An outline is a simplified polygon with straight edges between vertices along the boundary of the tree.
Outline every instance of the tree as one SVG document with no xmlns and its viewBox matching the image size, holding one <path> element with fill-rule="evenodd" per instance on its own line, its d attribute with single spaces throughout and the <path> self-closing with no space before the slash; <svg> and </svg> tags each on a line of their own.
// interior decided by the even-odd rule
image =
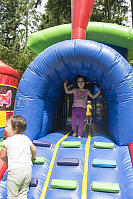
<svg viewBox="0 0 133 199">
<path fill-rule="evenodd" d="M 11 48 L 11 49 L 7 47 L 5 47 L 0 45 L 0 59 L 10 66 L 17 70 L 19 74 L 19 78 L 20 80 L 22 76 L 27 67 L 35 57 L 35 55 L 27 48 L 25 51 L 21 50 L 23 51 L 18 51 L 14 48 L 15 49 Z"/>
<path fill-rule="evenodd" d="M 17 69 L 20 74 L 20 77 L 28 65 L 33 59 L 35 57 L 31 51 L 27 49 L 27 44 L 28 38 L 30 33 L 38 29 L 40 17 L 41 17 L 41 13 L 38 13 L 35 7 L 35 0 L 1 0 L 0 9 L 1 10 L 0 17 L 0 22 L 1 26 L 0 33 L 0 59 L 9 65 Z"/>
<path fill-rule="evenodd" d="M 131 0 L 131 6 L 132 18 L 132 29 L 133 27 L 133 0 Z"/>
<path fill-rule="evenodd" d="M 128 11 L 128 6 L 125 0 L 96 0 L 96 1 L 91 18 L 91 21 L 103 22 L 116 23 L 121 25 L 125 25 L 127 21 L 128 17 L 126 15 Z M 40 28 L 41 29 L 42 29 L 54 26 L 61 24 L 70 23 L 71 21 L 71 1 L 69 0 L 48 0 L 48 1 L 45 7 L 46 8 L 46 12 L 43 16 L 42 21 Z"/>
<path fill-rule="evenodd" d="M 20 14 L 17 9 L 18 5 L 18 1 L 17 0 L 11 1 L 13 0 L 1 0 L 0 9 L 1 10 L 0 17 L 0 22 L 1 26 L 0 33 L 0 39 L 1 37 L 0 43 L 7 47 L 13 45 L 15 40 L 16 40 L 17 36 L 19 33 L 19 27 L 21 22 L 20 17 L 21 17 Z"/>
<path fill-rule="evenodd" d="M 20 45 L 22 46 L 26 46 L 29 34 L 29 33 L 34 31 L 38 29 L 39 24 L 38 24 L 41 17 L 41 13 L 38 13 L 35 7 L 35 0 L 1 0 L 0 9 L 1 10 L 0 17 L 1 30 L 0 31 L 1 44 L 4 46 L 10 47 L 14 45 L 15 40 L 19 38 Z"/>
<path fill-rule="evenodd" d="M 121 25 L 126 25 L 126 24 L 128 20 L 127 14 L 128 12 L 128 5 L 126 1 L 124 0 L 96 0 L 96 1 L 91 18 L 91 21 L 107 22 L 111 23 L 115 23 Z"/>
<path fill-rule="evenodd" d="M 42 21 L 40 28 L 41 29 L 42 29 L 58 25 L 62 24 L 66 24 L 71 22 L 71 0 L 66 0 L 68 1 L 62 0 L 48 0 L 48 1 L 45 6 L 45 10 L 46 12 L 47 13 L 43 14 Z"/>
</svg>

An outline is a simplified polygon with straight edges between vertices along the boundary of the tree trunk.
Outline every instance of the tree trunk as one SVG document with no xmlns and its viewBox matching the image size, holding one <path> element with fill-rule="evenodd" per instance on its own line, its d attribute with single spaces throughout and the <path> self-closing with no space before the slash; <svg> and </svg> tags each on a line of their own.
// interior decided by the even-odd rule
<svg viewBox="0 0 133 199">
<path fill-rule="evenodd" d="M 106 4 L 107 14 L 107 19 L 110 20 L 111 20 L 111 13 L 109 12 L 111 12 L 110 8 L 110 4 L 109 0 L 106 0 Z"/>
</svg>

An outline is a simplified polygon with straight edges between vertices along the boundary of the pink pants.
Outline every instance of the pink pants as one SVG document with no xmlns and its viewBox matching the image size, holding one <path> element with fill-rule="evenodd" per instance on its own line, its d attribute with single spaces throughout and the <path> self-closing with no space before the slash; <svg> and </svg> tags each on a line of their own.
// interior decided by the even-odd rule
<svg viewBox="0 0 133 199">
<path fill-rule="evenodd" d="M 84 121 L 86 117 L 86 109 L 81 107 L 74 107 L 72 110 L 72 116 L 71 121 L 72 129 L 75 133 L 77 130 L 77 120 L 78 122 L 78 136 L 83 136 L 84 125 Z"/>
</svg>

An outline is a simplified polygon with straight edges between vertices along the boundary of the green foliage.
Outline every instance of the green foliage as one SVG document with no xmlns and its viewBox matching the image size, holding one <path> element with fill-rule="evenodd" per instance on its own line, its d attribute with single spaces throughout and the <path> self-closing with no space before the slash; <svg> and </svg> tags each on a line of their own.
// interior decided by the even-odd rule
<svg viewBox="0 0 133 199">
<path fill-rule="evenodd" d="M 20 75 L 20 79 L 25 70 L 29 64 L 33 59 L 35 57 L 31 51 L 27 49 L 27 44 L 28 38 L 30 33 L 33 32 L 38 29 L 38 24 L 41 17 L 41 13 L 38 13 L 35 7 L 36 0 L 1 0 L 0 7 L 1 12 L 0 15 L 0 22 L 1 26 L 0 33 L 0 59 L 18 71 Z"/>
<path fill-rule="evenodd" d="M 0 59 L 7 64 L 13 68 L 18 71 L 19 75 L 19 78 L 20 80 L 24 72 L 28 66 L 33 60 L 35 57 L 35 55 L 27 48 L 24 49 L 26 50 L 18 51 L 14 48 L 13 47 L 11 48 L 5 47 L 0 45 Z"/>
<path fill-rule="evenodd" d="M 45 11 L 47 12 L 43 15 L 42 20 L 42 22 L 40 28 L 40 29 L 44 29 L 50 27 L 56 26 L 57 25 L 71 23 L 71 0 L 66 0 L 68 1 L 62 0 L 48 0 L 48 1 L 45 6 Z"/>
<path fill-rule="evenodd" d="M 131 12 L 132 24 L 132 29 L 133 27 L 133 0 L 129 0 L 131 1 Z"/>
<path fill-rule="evenodd" d="M 133 61 L 132 59 L 129 63 L 133 68 Z"/>
<path fill-rule="evenodd" d="M 127 14 L 128 10 L 128 5 L 126 1 L 124 0 L 96 0 L 96 1 L 91 18 L 91 21 L 103 22 L 114 23 L 121 25 L 126 25 L 126 24 L 128 20 Z"/>
<path fill-rule="evenodd" d="M 2 0 L 1 0 L 0 7 L 1 12 L 0 15 L 0 22 L 1 26 L 0 33 L 0 39 L 1 37 L 0 43 L 1 43 L 5 46 L 13 45 L 14 42 L 17 36 L 18 32 L 18 28 L 20 24 L 20 14 L 17 9 L 18 4 L 17 0 L 11 1 L 13 0 L 6 0 L 8 1 Z"/>
<path fill-rule="evenodd" d="M 127 15 L 128 9 L 128 5 L 125 0 L 96 0 L 95 4 L 91 18 L 91 21 L 102 22 L 116 23 L 120 25 L 126 25 L 128 19 Z M 41 24 L 40 29 L 43 29 L 61 24 L 70 23 L 71 21 L 71 0 L 48 0 L 48 1 L 45 7 L 46 13 L 43 15 Z"/>
</svg>

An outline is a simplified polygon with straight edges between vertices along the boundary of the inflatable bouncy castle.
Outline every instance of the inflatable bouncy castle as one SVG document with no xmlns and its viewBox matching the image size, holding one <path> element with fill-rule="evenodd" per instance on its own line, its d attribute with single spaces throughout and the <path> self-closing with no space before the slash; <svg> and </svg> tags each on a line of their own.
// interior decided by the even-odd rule
<svg viewBox="0 0 133 199">
<path fill-rule="evenodd" d="M 13 114 L 13 112 L 15 100 L 17 90 L 18 82 L 19 75 L 17 71 L 12 68 L 0 60 L 0 128 L 2 128 L 6 126 L 6 120 L 9 116 Z"/>
<path fill-rule="evenodd" d="M 13 115 L 13 112 L 15 100 L 17 90 L 18 82 L 19 75 L 17 71 L 12 68 L 0 60 L 0 137 L 2 138 L 6 137 L 6 131 L 4 135 L 4 128 L 6 125 L 6 120 L 9 116 Z M 0 159 L 0 180 L 7 169 L 5 163 Z M 3 146 L 2 140 L 0 143 L 0 151 Z"/>
<path fill-rule="evenodd" d="M 55 27 L 34 33 L 30 37 L 28 45 L 37 56 L 28 67 L 23 76 L 18 87 L 15 104 L 14 114 L 20 114 L 27 120 L 27 129 L 25 133 L 33 142 L 37 148 L 37 162 L 33 162 L 32 180 L 30 190 L 28 196 L 29 199 L 57 199 L 61 198 L 84 199 L 133 199 L 133 174 L 131 154 L 132 154 L 132 149 L 133 135 L 133 126 L 132 122 L 133 106 L 133 70 L 127 60 L 130 60 L 133 55 L 133 29 L 113 24 L 88 22 L 94 5 L 94 0 L 72 0 L 72 32 L 70 24 Z M 65 79 L 69 80 L 70 84 L 75 81 L 77 75 L 85 76 L 88 82 L 94 82 L 97 87 L 101 87 L 101 94 L 106 104 L 107 118 L 105 128 L 101 128 L 97 127 L 97 123 L 91 126 L 87 127 L 85 136 L 80 139 L 71 136 L 71 129 L 69 124 L 67 124 L 67 98 L 64 92 L 64 88 L 63 84 Z M 0 198 L 7 198 L 6 189 L 6 172 L 0 183 Z"/>
</svg>

